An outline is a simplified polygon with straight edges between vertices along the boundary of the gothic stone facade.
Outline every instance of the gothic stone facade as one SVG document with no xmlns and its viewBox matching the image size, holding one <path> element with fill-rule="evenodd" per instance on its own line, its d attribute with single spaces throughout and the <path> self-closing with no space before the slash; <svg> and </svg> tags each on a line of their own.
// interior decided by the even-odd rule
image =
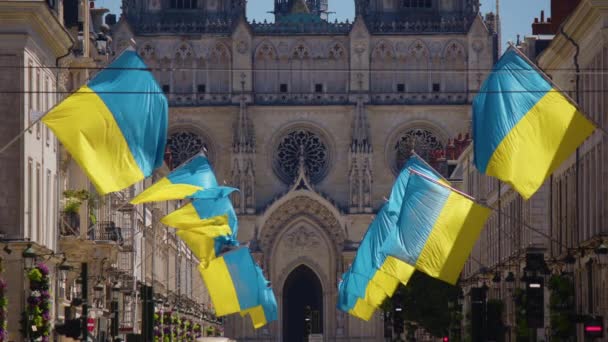
<svg viewBox="0 0 608 342">
<path fill-rule="evenodd" d="M 381 313 L 366 323 L 336 311 L 337 283 L 347 268 L 374 214 L 389 193 L 396 174 L 412 147 L 448 175 L 456 153 L 466 144 L 469 128 L 471 98 L 495 60 L 497 39 L 492 16 L 480 17 L 476 0 L 430 0 L 422 1 L 368 0 L 356 1 L 357 18 L 351 23 L 326 22 L 326 1 L 275 1 L 275 23 L 247 22 L 244 1 L 149 0 L 124 0 L 124 15 L 114 30 L 116 52 L 134 42 L 171 101 L 169 142 L 173 167 L 205 147 L 220 180 L 242 189 L 233 199 L 240 217 L 239 240 L 250 244 L 275 289 L 279 306 L 279 321 L 255 332 L 246 318 L 228 317 L 224 334 L 240 341 L 283 341 L 289 339 L 290 315 L 289 279 L 297 268 L 308 270 L 319 290 L 312 329 L 324 341 L 352 340 L 377 341 L 384 339 Z"/>
</svg>

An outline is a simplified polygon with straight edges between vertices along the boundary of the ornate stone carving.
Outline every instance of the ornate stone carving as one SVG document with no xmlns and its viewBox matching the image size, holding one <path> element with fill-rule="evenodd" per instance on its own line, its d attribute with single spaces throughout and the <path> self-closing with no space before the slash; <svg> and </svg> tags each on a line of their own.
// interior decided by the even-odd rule
<svg viewBox="0 0 608 342">
<path fill-rule="evenodd" d="M 328 208 L 319 202 L 307 196 L 298 196 L 281 205 L 281 206 L 274 211 L 265 223 L 262 231 L 260 240 L 263 250 L 269 250 L 273 244 L 280 231 L 292 220 L 299 215 L 304 216 L 314 221 L 321 227 L 326 230 L 334 245 L 339 249 L 336 250 L 341 250 L 345 239 L 345 233 L 338 220 Z"/>
<path fill-rule="evenodd" d="M 237 51 L 241 54 L 245 54 L 247 51 L 249 46 L 248 46 L 247 42 L 243 41 L 239 41 L 237 44 Z"/>
<path fill-rule="evenodd" d="M 444 151 L 444 146 L 440 139 L 435 134 L 429 130 L 421 128 L 414 128 L 406 131 L 400 135 L 397 141 L 394 145 L 395 157 L 394 169 L 397 173 L 403 166 L 409 157 L 412 151 L 414 151 L 428 162 L 433 163 L 435 159 L 435 153 L 438 151 Z"/>
<path fill-rule="evenodd" d="M 192 132 L 184 131 L 180 131 L 172 134 L 168 139 L 167 144 L 171 154 L 172 168 L 174 168 L 180 165 L 202 150 L 207 152 L 207 143 L 203 138 Z"/>
<path fill-rule="evenodd" d="M 320 246 L 321 242 L 321 238 L 312 229 L 305 227 L 296 227 L 293 231 L 288 233 L 285 238 L 287 245 L 290 249 L 309 249 Z"/>
<path fill-rule="evenodd" d="M 310 180 L 314 183 L 319 182 L 325 174 L 329 165 L 329 152 L 326 143 L 319 135 L 312 131 L 307 129 L 296 129 L 287 133 L 280 139 L 275 151 L 274 169 L 278 176 L 287 184 L 291 184 L 297 174 L 300 158 L 303 158 L 307 174 Z"/>
</svg>

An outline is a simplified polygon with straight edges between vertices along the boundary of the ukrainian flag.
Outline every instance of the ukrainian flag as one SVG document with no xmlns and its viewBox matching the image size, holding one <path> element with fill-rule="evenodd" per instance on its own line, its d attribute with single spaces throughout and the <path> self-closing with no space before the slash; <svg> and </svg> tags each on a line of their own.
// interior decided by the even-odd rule
<svg viewBox="0 0 608 342">
<path fill-rule="evenodd" d="M 404 196 L 402 209 L 397 224 L 397 228 L 385 241 L 382 248 L 382 252 L 400 259 L 431 276 L 445 281 L 454 285 L 485 223 L 491 212 L 488 208 L 478 205 L 470 199 L 446 186 L 412 170 Z"/>
<path fill-rule="evenodd" d="M 230 187 L 219 186 L 212 168 L 206 156 L 201 152 L 171 172 L 167 177 L 163 178 L 140 194 L 131 201 L 132 204 L 136 204 L 159 201 L 173 200 L 189 198 L 208 198 L 225 197 L 238 189 Z"/>
<path fill-rule="evenodd" d="M 260 305 L 250 309 L 241 312 L 241 316 L 250 315 L 254 328 L 257 329 L 261 328 L 269 323 L 278 319 L 278 310 L 275 296 L 269 283 L 265 277 L 261 268 L 257 265 L 255 265 L 256 269 L 258 284 L 258 298 Z"/>
<path fill-rule="evenodd" d="M 207 287 L 209 294 L 216 311 L 217 316 L 223 316 L 247 310 L 259 306 L 259 293 L 256 266 L 248 248 L 240 248 L 226 253 L 210 262 L 207 268 L 199 266 L 199 270 Z"/>
<path fill-rule="evenodd" d="M 386 297 L 392 296 L 400 283 L 406 285 L 414 271 L 414 267 L 409 265 L 402 261 L 391 256 L 388 256 L 380 251 L 385 240 L 396 227 L 397 218 L 388 211 L 388 202 L 380 210 L 370 225 L 358 249 L 356 256 L 350 269 L 344 279 L 346 291 L 355 296 L 364 300 L 369 304 L 375 307 L 380 306 Z"/>
<path fill-rule="evenodd" d="M 50 128 L 87 175 L 98 191 L 102 195 L 123 189 L 151 175 L 154 169 L 162 165 L 167 137 L 168 107 L 166 98 L 145 64 L 134 51 L 127 50 L 88 83 L 63 101 L 43 117 L 42 121 Z"/>
<path fill-rule="evenodd" d="M 185 242 L 188 247 L 200 262 L 201 267 L 207 267 L 210 261 L 215 259 L 221 250 L 222 245 L 216 242 L 217 239 L 188 230 L 177 230 L 176 234 Z"/>
<path fill-rule="evenodd" d="M 575 151 L 594 130 L 595 126 L 583 116 L 571 102 L 548 82 L 545 78 L 514 49 L 510 49 L 500 59 L 484 83 L 473 103 L 473 130 L 475 163 L 478 170 L 483 173 L 497 178 L 509 184 L 521 194 L 525 199 L 529 199 L 541 186 L 547 177 Z"/>
<path fill-rule="evenodd" d="M 353 316 L 361 319 L 365 321 L 369 321 L 372 317 L 377 308 L 371 305 L 364 300 L 352 294 L 346 289 L 348 280 L 350 276 L 348 272 L 343 275 L 342 281 L 338 284 L 338 302 L 337 306 L 341 311 L 346 312 Z"/>
<path fill-rule="evenodd" d="M 175 211 L 161 219 L 161 223 L 178 229 L 178 233 L 193 238 L 196 234 L 198 240 L 194 240 L 194 242 L 199 241 L 197 247 L 199 251 L 199 260 L 203 263 L 207 263 L 216 257 L 221 251 L 224 245 L 238 245 L 237 239 L 238 229 L 238 219 L 229 197 L 220 197 L 218 198 L 209 198 L 195 199 L 190 203 Z M 179 233 L 181 231 L 191 231 L 188 233 Z M 203 234 L 204 230 L 208 233 Z"/>
<path fill-rule="evenodd" d="M 401 171 L 392 187 L 388 202 L 388 211 L 395 214 L 398 217 L 402 207 L 402 203 L 409 178 L 411 173 L 410 170 L 416 171 L 435 180 L 447 185 L 449 185 L 448 181 L 444 179 L 441 175 L 417 154 L 413 152 Z"/>
</svg>

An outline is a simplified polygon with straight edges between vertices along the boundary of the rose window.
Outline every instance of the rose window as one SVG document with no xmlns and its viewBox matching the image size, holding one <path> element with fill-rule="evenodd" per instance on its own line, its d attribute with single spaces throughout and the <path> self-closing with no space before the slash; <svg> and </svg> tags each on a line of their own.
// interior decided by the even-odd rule
<svg viewBox="0 0 608 342">
<path fill-rule="evenodd" d="M 414 151 L 427 162 L 434 166 L 444 153 L 444 147 L 442 142 L 430 131 L 423 129 L 411 129 L 402 134 L 394 146 L 396 156 L 395 157 L 395 167 L 397 172 L 401 170 L 403 166 L 409 158 L 412 150 Z"/>
<path fill-rule="evenodd" d="M 320 136 L 310 130 L 304 129 L 300 129 L 289 132 L 280 139 L 275 152 L 275 171 L 281 180 L 289 184 L 292 182 L 299 172 L 301 162 L 311 182 L 315 183 L 320 181 L 324 176 L 327 170 L 329 153 L 327 146 Z"/>
<path fill-rule="evenodd" d="M 171 168 L 174 168 L 180 165 L 201 151 L 207 151 L 207 146 L 204 140 L 198 135 L 191 132 L 178 132 L 171 135 L 168 140 L 167 145 L 171 154 Z"/>
</svg>

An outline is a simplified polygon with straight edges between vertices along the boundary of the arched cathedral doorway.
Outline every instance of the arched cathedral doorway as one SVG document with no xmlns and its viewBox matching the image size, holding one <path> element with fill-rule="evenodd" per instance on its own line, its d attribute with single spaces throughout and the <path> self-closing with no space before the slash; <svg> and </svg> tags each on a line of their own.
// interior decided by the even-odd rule
<svg viewBox="0 0 608 342">
<path fill-rule="evenodd" d="M 285 282 L 283 290 L 283 342 L 306 342 L 308 334 L 319 334 L 323 333 L 323 293 L 321 282 L 313 270 L 304 265 L 300 265 L 290 273 Z"/>
</svg>

